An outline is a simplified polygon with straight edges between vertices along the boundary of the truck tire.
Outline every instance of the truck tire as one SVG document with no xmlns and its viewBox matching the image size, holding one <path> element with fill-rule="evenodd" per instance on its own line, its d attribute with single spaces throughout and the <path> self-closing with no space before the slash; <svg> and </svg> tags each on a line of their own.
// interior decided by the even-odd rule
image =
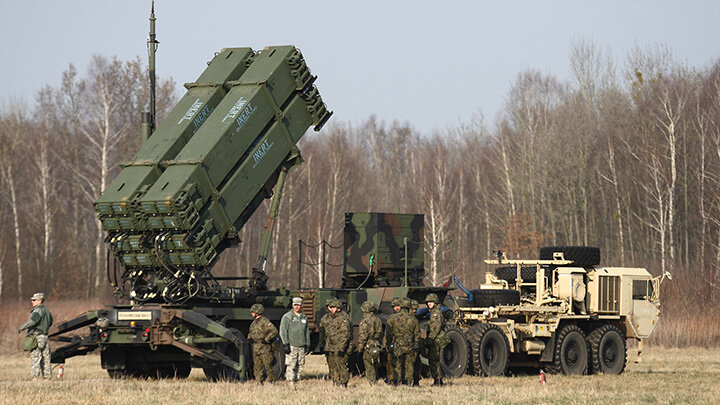
<svg viewBox="0 0 720 405">
<path fill-rule="evenodd" d="M 591 367 L 591 373 L 598 373 L 614 375 L 621 374 L 624 370 L 626 363 L 627 350 L 626 349 L 626 341 L 622 332 L 617 326 L 606 324 L 594 330 L 587 338 L 590 349 Z"/>
<path fill-rule="evenodd" d="M 585 335 L 578 326 L 570 324 L 563 327 L 557 335 L 552 363 L 548 367 L 548 371 L 552 373 L 562 373 L 568 375 L 582 375 L 587 374 L 588 368 L 588 346 Z"/>
<path fill-rule="evenodd" d="M 520 302 L 520 295 L 519 291 L 508 289 L 477 289 L 471 291 L 474 297 L 474 305 L 477 307 L 488 307 L 502 305 L 518 305 Z"/>
<path fill-rule="evenodd" d="M 540 248 L 540 260 L 553 260 L 553 252 L 563 252 L 565 260 L 571 260 L 575 266 L 586 267 L 594 266 L 600 264 L 600 250 L 598 247 L 578 246 L 549 246 Z"/>
<path fill-rule="evenodd" d="M 504 280 L 509 282 L 513 285 L 516 281 L 517 275 L 517 269 L 513 266 L 508 267 L 499 267 L 495 269 L 495 274 L 498 279 Z M 521 267 L 521 276 L 524 282 L 536 282 L 537 268 L 533 266 L 531 267 Z M 546 278 L 552 277 L 552 270 L 548 268 L 544 268 Z"/>
<path fill-rule="evenodd" d="M 510 348 L 508 341 L 505 335 L 498 326 L 491 324 L 475 324 L 468 330 L 468 339 L 471 346 L 473 365 L 473 369 L 476 375 L 493 376 L 497 376 L 504 375 L 508 368 Z"/>
<path fill-rule="evenodd" d="M 443 374 L 448 377 L 460 377 L 466 372 L 469 361 L 469 347 L 468 342 L 460 329 L 456 327 L 446 327 L 445 333 L 451 342 L 441 350 L 440 359 L 441 370 Z"/>
<path fill-rule="evenodd" d="M 274 372 L 277 379 L 281 380 L 284 378 L 286 369 L 285 360 L 285 356 L 286 356 L 284 348 L 282 345 L 276 345 L 273 355 L 273 362 L 272 367 Z"/>
<path fill-rule="evenodd" d="M 221 364 L 214 367 L 203 368 L 203 371 L 207 379 L 211 381 L 243 381 L 242 377 L 239 372 L 224 365 Z M 252 370 L 251 363 L 252 356 L 249 349 L 249 345 L 244 336 L 238 329 L 230 329 L 231 332 L 241 339 L 245 344 L 241 346 L 244 350 L 245 366 L 246 374 L 245 378 L 249 378 Z M 225 342 L 214 345 L 215 349 L 219 351 L 226 356 L 232 359 L 239 359 L 239 348 L 235 345 L 229 342 Z"/>
</svg>

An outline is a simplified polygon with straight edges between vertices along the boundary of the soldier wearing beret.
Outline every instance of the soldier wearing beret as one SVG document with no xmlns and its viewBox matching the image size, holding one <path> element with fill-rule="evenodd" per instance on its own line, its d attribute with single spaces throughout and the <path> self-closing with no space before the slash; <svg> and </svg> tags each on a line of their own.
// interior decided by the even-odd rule
<svg viewBox="0 0 720 405">
<path fill-rule="evenodd" d="M 36 342 L 36 346 L 30 350 L 31 364 L 31 378 L 36 379 L 42 377 L 45 379 L 51 379 L 50 349 L 48 342 L 48 331 L 53 322 L 53 318 L 50 312 L 44 305 L 45 298 L 43 293 L 35 293 L 31 298 L 33 307 L 30 314 L 30 318 L 19 328 L 18 333 L 27 330 L 26 338 L 34 336 Z"/>
<path fill-rule="evenodd" d="M 266 377 L 269 382 L 274 382 L 277 378 L 274 372 L 272 363 L 273 361 L 273 344 L 278 336 L 278 330 L 267 318 L 263 316 L 264 308 L 262 304 L 254 304 L 250 309 L 251 315 L 254 319 L 250 326 L 247 340 L 253 344 L 253 352 L 254 374 L 257 381 L 262 383 Z"/>
</svg>

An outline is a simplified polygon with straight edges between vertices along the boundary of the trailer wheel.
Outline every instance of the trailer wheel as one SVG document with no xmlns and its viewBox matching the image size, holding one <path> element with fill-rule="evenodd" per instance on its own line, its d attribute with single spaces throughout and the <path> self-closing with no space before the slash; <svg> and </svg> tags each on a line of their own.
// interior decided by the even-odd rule
<svg viewBox="0 0 720 405">
<path fill-rule="evenodd" d="M 207 379 L 211 381 L 242 381 L 242 377 L 238 371 L 221 364 L 214 367 L 203 368 L 203 371 Z M 240 338 L 241 342 L 245 342 L 241 346 L 244 351 L 246 378 L 249 378 L 252 369 L 251 364 L 251 355 L 249 349 L 249 347 L 243 334 L 238 329 L 229 329 L 233 334 Z M 228 342 L 224 342 L 214 345 L 215 349 L 219 351 L 226 356 L 232 359 L 239 359 L 240 349 L 235 345 Z"/>
<path fill-rule="evenodd" d="M 553 252 L 563 252 L 565 260 L 572 260 L 574 266 L 587 267 L 593 266 L 599 264 L 601 259 L 599 247 L 577 246 L 549 246 L 540 248 L 539 256 L 540 260 L 553 260 Z"/>
<path fill-rule="evenodd" d="M 282 380 L 284 377 L 286 368 L 285 361 L 285 357 L 286 355 L 283 346 L 278 344 L 279 345 L 274 345 L 275 347 L 273 355 L 273 362 L 272 367 L 274 372 L 277 379 Z"/>
<path fill-rule="evenodd" d="M 456 327 L 449 327 L 445 329 L 445 333 L 451 342 L 441 350 L 440 357 L 440 363 L 443 374 L 448 377 L 459 377 L 464 374 L 468 366 L 469 351 L 468 342 L 460 329 Z"/>
<path fill-rule="evenodd" d="M 498 326 L 491 324 L 474 324 L 468 332 L 468 339 L 471 345 L 473 364 L 473 369 L 476 375 L 496 376 L 504 375 L 508 366 L 510 349 L 506 336 Z"/>
<path fill-rule="evenodd" d="M 568 375 L 583 375 L 587 373 L 588 367 L 588 347 L 585 335 L 578 326 L 570 324 L 562 328 L 557 336 L 553 359 L 553 362 L 548 367 L 548 371 L 554 373 L 562 373 Z"/>
<path fill-rule="evenodd" d="M 591 332 L 587 339 L 590 347 L 591 367 L 591 372 L 615 375 L 620 374 L 625 370 L 627 352 L 626 347 L 626 342 L 622 332 L 617 326 L 607 324 L 598 328 Z"/>
<path fill-rule="evenodd" d="M 520 292 L 512 289 L 477 289 L 471 291 L 474 297 L 474 305 L 477 307 L 488 307 L 502 305 L 518 305 L 520 302 Z"/>
<path fill-rule="evenodd" d="M 513 266 L 508 267 L 500 267 L 496 268 L 494 272 L 497 278 L 503 280 L 507 281 L 511 284 L 515 284 L 517 276 L 517 269 Z M 534 266 L 530 267 L 521 267 L 521 276 L 524 282 L 535 282 L 537 277 L 537 268 Z M 552 275 L 552 269 L 548 268 L 544 268 L 545 277 L 550 278 Z"/>
</svg>

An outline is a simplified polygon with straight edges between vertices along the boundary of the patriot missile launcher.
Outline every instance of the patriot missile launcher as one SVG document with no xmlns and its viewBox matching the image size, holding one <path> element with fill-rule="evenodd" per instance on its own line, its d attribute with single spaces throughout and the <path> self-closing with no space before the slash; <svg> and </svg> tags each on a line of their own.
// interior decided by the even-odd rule
<svg viewBox="0 0 720 405">
<path fill-rule="evenodd" d="M 132 159 L 94 204 L 111 249 L 123 270 L 115 284 L 119 292 L 125 290 L 133 302 L 181 303 L 196 297 L 221 301 L 248 298 L 265 286 L 264 266 L 267 248 L 262 249 L 249 290 L 223 288 L 213 279 L 210 269 L 225 248 L 238 242 L 237 233 L 264 200 L 272 196 L 274 188 L 281 189 L 286 173 L 303 160 L 296 144 L 310 126 L 318 131 L 331 116 L 313 83 L 314 79 L 299 50 L 292 46 L 273 46 L 256 53 L 248 48 L 229 48 L 218 53 L 196 82 L 186 84 L 187 93 Z"/>
</svg>

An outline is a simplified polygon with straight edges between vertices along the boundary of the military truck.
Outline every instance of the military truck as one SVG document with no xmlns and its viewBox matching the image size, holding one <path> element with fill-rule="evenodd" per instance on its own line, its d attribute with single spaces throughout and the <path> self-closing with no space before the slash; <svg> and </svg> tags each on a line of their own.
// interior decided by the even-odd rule
<svg viewBox="0 0 720 405">
<path fill-rule="evenodd" d="M 624 371 L 627 359 L 627 339 L 637 339 L 639 356 L 642 350 L 642 340 L 649 336 L 657 324 L 660 313 L 659 291 L 662 282 L 670 274 L 654 277 L 645 269 L 601 266 L 599 248 L 580 246 L 551 246 L 540 248 L 540 259 L 508 260 L 501 251 L 496 258 L 485 262 L 499 267 L 485 274 L 485 283 L 476 289 L 466 291 L 466 297 L 456 299 L 455 321 L 462 330 L 469 343 L 472 361 L 471 371 L 478 375 L 495 376 L 505 374 L 509 367 L 530 367 L 541 368 L 549 372 L 577 375 L 597 373 L 619 374 Z"/>
<path fill-rule="evenodd" d="M 135 376 L 186 377 L 192 367 L 202 367 L 209 378 L 245 379 L 248 375 L 249 349 L 245 339 L 251 320 L 249 307 L 256 302 L 266 305 L 265 316 L 277 323 L 290 305 L 290 292 L 286 289 L 268 290 L 265 269 L 270 241 L 286 175 L 303 161 L 296 143 L 312 124 L 317 132 L 331 116 L 319 94 L 301 52 L 293 46 L 270 46 L 258 52 L 248 48 L 226 48 L 217 53 L 197 80 L 185 85 L 188 92 L 142 145 L 132 160 L 122 165 L 122 170 L 94 204 L 109 247 L 107 274 L 116 294 L 130 303 L 88 312 L 51 330 L 50 338 L 67 343 L 51 353 L 54 364 L 99 348 L 103 367 L 111 377 Z M 249 277 L 218 277 L 212 274 L 212 267 L 224 249 L 239 243 L 238 232 L 266 198 L 272 198 L 257 261 Z M 282 372 L 284 353 L 277 344 L 275 367 L 278 373 Z M 88 326 L 89 335 L 69 336 L 72 331 Z M 246 279 L 245 288 L 229 285 Z"/>
</svg>

